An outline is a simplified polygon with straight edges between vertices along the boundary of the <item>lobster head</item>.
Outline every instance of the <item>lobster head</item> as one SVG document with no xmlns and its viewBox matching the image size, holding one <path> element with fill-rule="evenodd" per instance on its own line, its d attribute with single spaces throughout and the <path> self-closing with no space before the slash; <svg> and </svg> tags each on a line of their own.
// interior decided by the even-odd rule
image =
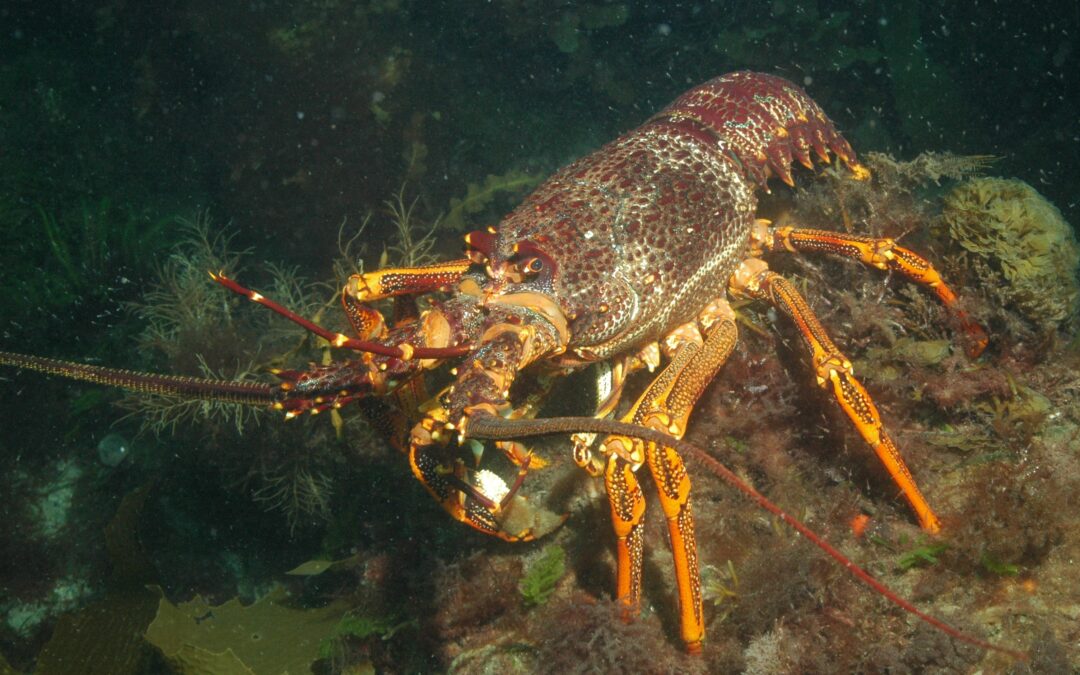
<svg viewBox="0 0 1080 675">
<path fill-rule="evenodd" d="M 638 310 L 637 296 L 628 282 L 611 273 L 615 256 L 605 241 L 615 207 L 604 194 L 578 200 L 556 191 L 539 204 L 531 197 L 503 220 L 498 229 L 478 230 L 465 236 L 467 260 L 421 268 L 386 270 L 353 276 L 345 286 L 342 303 L 359 339 L 332 339 L 333 344 L 367 352 L 361 359 L 316 369 L 300 375 L 283 406 L 291 414 L 338 406 L 350 399 L 384 395 L 396 396 L 406 416 L 419 409 L 425 412 L 403 441 L 414 474 L 452 516 L 480 530 L 510 540 L 532 539 L 544 526 L 520 525 L 525 519 L 508 517 L 509 510 L 523 511 L 518 491 L 528 470 L 540 464 L 519 442 L 503 441 L 494 444 L 517 469 L 517 477 L 503 481 L 483 458 L 483 446 L 469 438 L 469 422 L 483 415 L 489 422 L 535 415 L 540 395 L 515 404 L 510 391 L 521 371 L 538 362 L 560 371 L 604 358 L 622 348 Z M 440 290 L 452 291 L 448 299 L 434 302 L 428 311 L 391 327 L 365 303 L 380 298 Z M 455 380 L 433 399 L 423 393 L 422 371 L 450 361 Z"/>
<path fill-rule="evenodd" d="M 454 335 L 473 348 L 452 371 L 456 379 L 425 406 L 425 415 L 409 434 L 408 453 L 413 473 L 447 512 L 457 519 L 486 533 L 511 541 L 529 540 L 557 526 L 564 518 L 532 505 L 518 492 L 529 470 L 543 464 L 519 443 L 511 440 L 494 444 L 517 473 L 507 481 L 492 470 L 493 460 L 484 457 L 485 445 L 469 438 L 468 425 L 477 415 L 497 419 L 521 417 L 535 413 L 530 404 L 514 406 L 510 391 L 520 371 L 535 362 L 552 360 L 565 352 L 571 337 L 565 310 L 558 304 L 556 289 L 558 269 L 554 260 L 533 242 L 519 242 L 500 253 L 496 251 L 494 231 L 476 231 L 466 236 L 466 250 L 470 265 L 457 282 L 454 296 L 430 310 L 440 316 L 436 323 L 452 326 Z"/>
</svg>

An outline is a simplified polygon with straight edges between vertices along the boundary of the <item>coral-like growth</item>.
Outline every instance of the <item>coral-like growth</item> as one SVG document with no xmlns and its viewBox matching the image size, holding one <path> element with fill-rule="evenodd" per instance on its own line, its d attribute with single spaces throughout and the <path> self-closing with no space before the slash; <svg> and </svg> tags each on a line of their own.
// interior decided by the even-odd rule
<svg viewBox="0 0 1080 675">
<path fill-rule="evenodd" d="M 533 637 L 537 648 L 537 662 L 542 672 L 555 673 L 575 672 L 580 673 L 708 673 L 710 666 L 706 660 L 689 656 L 670 646 L 667 642 L 656 615 L 643 617 L 632 623 L 626 623 L 620 618 L 621 610 L 618 603 L 610 600 L 595 600 L 578 594 L 550 604 L 544 611 L 543 620 Z M 713 672 L 731 672 L 721 669 Z"/>
<path fill-rule="evenodd" d="M 301 330 L 267 312 L 250 311 L 255 309 L 226 296 L 207 276 L 208 271 L 236 274 L 244 253 L 231 250 L 231 236 L 225 231 L 212 232 L 214 225 L 207 214 L 201 213 L 191 220 L 182 220 L 178 223 L 186 232 L 186 239 L 159 269 L 157 281 L 140 301 L 128 305 L 147 325 L 138 344 L 145 354 L 164 356 L 171 372 L 196 373 L 204 377 L 234 380 L 252 380 L 259 368 L 258 364 L 288 351 L 305 337 Z M 181 401 L 165 396 L 128 395 L 122 404 L 141 416 L 144 428 L 155 431 L 174 430 L 179 422 L 212 422 L 232 424 L 240 434 L 247 423 L 256 420 L 262 411 L 256 408 L 212 401 Z M 314 295 L 292 271 L 271 267 L 274 280 L 267 292 L 303 314 L 315 305 Z"/>
<path fill-rule="evenodd" d="M 993 276 L 983 280 L 1002 304 L 1013 304 L 1029 322 L 1043 331 L 1051 331 L 1075 315 L 1080 297 L 1077 271 L 1080 266 L 1080 249 L 1072 230 L 1058 209 L 1023 181 L 992 178 L 980 178 L 967 181 L 956 187 L 945 197 L 942 215 L 950 236 L 964 249 L 980 259 Z M 995 278 L 1004 278 L 1004 284 L 995 283 Z"/>
<path fill-rule="evenodd" d="M 180 222 L 186 239 L 159 269 L 157 283 L 129 308 L 147 325 L 139 341 L 139 350 L 166 372 L 197 374 L 206 378 L 229 380 L 256 380 L 268 365 L 288 367 L 318 358 L 305 331 L 256 305 L 228 295 L 208 278 L 207 271 L 238 274 L 245 252 L 232 248 L 228 231 L 215 226 L 206 213 Z M 251 479 L 253 497 L 286 514 L 292 528 L 304 517 L 326 518 L 333 489 L 330 466 L 335 460 L 327 432 L 286 428 L 279 424 L 258 424 L 270 414 L 266 409 L 215 401 L 183 400 L 165 395 L 127 395 L 120 404 L 139 418 L 145 431 L 174 435 L 179 427 L 199 425 L 205 445 L 231 446 L 230 440 L 246 434 L 245 442 L 223 453 L 208 453 L 214 460 Z M 304 315 L 314 316 L 322 304 L 315 286 L 300 279 L 293 270 L 267 265 L 272 280 L 263 290 L 278 301 Z M 309 448 L 324 448 L 325 452 L 312 452 Z"/>
<path fill-rule="evenodd" d="M 430 619 L 431 631 L 442 644 L 441 655 L 444 661 L 449 663 L 471 649 L 504 639 L 511 632 L 507 629 L 517 624 L 515 614 L 522 606 L 516 587 L 522 572 L 522 562 L 515 556 L 493 556 L 477 553 L 442 569 L 435 577 L 436 587 L 434 603 L 437 610 Z"/>
<path fill-rule="evenodd" d="M 418 222 L 415 215 L 415 209 L 418 197 L 407 203 L 404 194 L 404 184 L 395 197 L 384 202 L 388 214 L 391 218 L 395 229 L 396 241 L 392 240 L 385 250 L 380 261 L 380 267 L 392 261 L 394 265 L 410 267 L 431 264 L 437 260 L 432 251 L 436 241 L 435 234 L 440 223 L 439 219 L 426 227 Z"/>
</svg>

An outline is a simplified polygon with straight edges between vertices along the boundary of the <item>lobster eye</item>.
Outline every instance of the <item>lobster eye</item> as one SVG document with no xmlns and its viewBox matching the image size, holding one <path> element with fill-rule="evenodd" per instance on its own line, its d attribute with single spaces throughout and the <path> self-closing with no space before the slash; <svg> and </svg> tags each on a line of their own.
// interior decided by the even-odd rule
<svg viewBox="0 0 1080 675">
<path fill-rule="evenodd" d="M 534 258 L 527 264 L 527 270 L 531 273 L 538 273 L 543 270 L 544 266 L 543 261 L 539 258 Z"/>
</svg>

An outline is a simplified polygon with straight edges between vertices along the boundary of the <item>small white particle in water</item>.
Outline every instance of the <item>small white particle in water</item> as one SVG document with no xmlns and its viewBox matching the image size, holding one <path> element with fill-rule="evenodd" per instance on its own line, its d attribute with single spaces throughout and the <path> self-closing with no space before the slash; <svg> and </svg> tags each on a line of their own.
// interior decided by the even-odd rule
<svg viewBox="0 0 1080 675">
<path fill-rule="evenodd" d="M 297 111 L 296 116 L 298 120 L 303 120 L 306 114 L 302 111 Z"/>
<path fill-rule="evenodd" d="M 666 23 L 661 23 L 656 27 L 656 32 L 660 35 L 665 37 L 670 35 L 672 31 L 670 24 Z"/>
</svg>

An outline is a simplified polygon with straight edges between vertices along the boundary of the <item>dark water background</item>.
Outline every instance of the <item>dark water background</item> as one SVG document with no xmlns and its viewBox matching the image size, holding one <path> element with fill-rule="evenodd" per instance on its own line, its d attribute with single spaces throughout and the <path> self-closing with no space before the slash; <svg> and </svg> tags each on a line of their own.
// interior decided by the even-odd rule
<svg viewBox="0 0 1080 675">
<path fill-rule="evenodd" d="M 2 12 L 3 177 L 6 193 L 35 202 L 107 199 L 157 213 L 203 207 L 236 224 L 260 256 L 322 269 L 339 222 L 377 208 L 405 182 L 433 217 L 477 179 L 515 169 L 548 172 L 635 125 L 688 87 L 734 69 L 756 69 L 782 75 L 806 86 L 860 151 L 881 150 L 905 157 L 927 149 L 999 156 L 998 171 L 1030 182 L 1057 204 L 1072 223 L 1078 219 L 1078 13 L 1077 3 L 702 2 L 642 3 L 448 2 L 389 1 L 369 3 L 256 2 L 252 3 L 5 3 Z M 410 163 L 414 142 L 423 147 L 424 158 Z"/>
<path fill-rule="evenodd" d="M 992 173 L 1026 180 L 1057 205 L 1075 228 L 1080 216 L 1080 2 L 863 2 L 795 1 L 566 3 L 519 0 L 444 2 L 420 0 L 326 1 L 8 2 L 0 7 L 0 348 L 134 367 L 156 365 L 131 351 L 132 338 L 143 328 L 121 304 L 137 299 L 179 237 L 169 219 L 205 211 L 235 231 L 235 247 L 250 250 L 251 269 L 262 261 L 298 266 L 307 278 L 329 278 L 341 222 L 356 223 L 375 213 L 365 235 L 376 253 L 392 232 L 383 204 L 404 189 L 422 221 L 432 222 L 475 184 L 513 171 L 544 175 L 635 126 L 687 88 L 719 74 L 743 68 L 778 74 L 805 86 L 859 152 L 883 151 L 905 159 L 927 150 L 996 156 Z M 0 433 L 8 466 L 29 472 L 105 433 L 115 417 L 104 398 L 79 398 L 75 408 L 59 384 L 10 387 Z M 59 544 L 28 543 L 24 512 L 11 511 L 4 544 L 2 603 L 31 598 L 80 558 L 104 568 L 105 553 L 65 552 Z M 317 524 L 286 542 L 278 540 L 284 523 L 223 488 L 191 496 L 189 510 L 229 511 L 238 549 L 248 545 L 293 560 L 326 542 Z M 48 620 L 39 631 L 0 630 L 10 661 L 25 667 L 47 637 Z M 510 190 L 489 203 L 470 225 L 485 226 L 522 196 Z M 120 496 L 140 482 L 133 477 L 104 484 L 113 497 L 93 522 L 107 521 Z M 388 500 L 415 489 L 407 477 L 379 476 Z M 439 522 L 442 516 L 417 489 L 408 506 Z M 372 525 L 370 539 L 393 539 L 395 527 Z M 440 248 L 453 254 L 461 232 L 447 231 Z"/>
</svg>

